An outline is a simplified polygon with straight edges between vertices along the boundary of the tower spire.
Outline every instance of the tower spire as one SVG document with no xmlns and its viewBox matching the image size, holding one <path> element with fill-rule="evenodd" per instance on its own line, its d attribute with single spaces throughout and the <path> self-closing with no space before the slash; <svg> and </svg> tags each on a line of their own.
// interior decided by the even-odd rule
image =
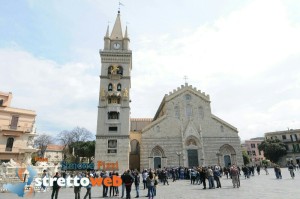
<svg viewBox="0 0 300 199">
<path fill-rule="evenodd" d="M 110 37 L 111 39 L 115 39 L 119 40 L 123 39 L 122 29 L 120 17 L 120 11 L 118 11 L 117 18 L 116 18 L 114 26 Z"/>
<path fill-rule="evenodd" d="M 105 37 L 109 37 L 109 26 L 108 24 L 107 29 Z"/>
</svg>

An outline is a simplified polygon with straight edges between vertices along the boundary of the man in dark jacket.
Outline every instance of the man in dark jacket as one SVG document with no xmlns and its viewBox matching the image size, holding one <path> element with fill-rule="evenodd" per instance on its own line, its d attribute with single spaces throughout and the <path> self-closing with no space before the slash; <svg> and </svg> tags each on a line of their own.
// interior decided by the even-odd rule
<svg viewBox="0 0 300 199">
<path fill-rule="evenodd" d="M 123 179 L 122 179 L 125 185 L 126 191 L 126 199 L 130 199 L 130 195 L 132 183 L 134 182 L 134 178 L 131 174 L 130 170 L 128 170 L 123 177 Z"/>
<path fill-rule="evenodd" d="M 137 170 L 134 174 L 134 182 L 136 190 L 136 197 L 134 198 L 139 198 L 139 188 L 140 180 L 140 176 Z"/>
<path fill-rule="evenodd" d="M 51 198 L 52 199 L 54 198 L 54 194 L 55 195 L 55 199 L 56 199 L 58 198 L 58 194 L 60 187 L 57 182 L 58 178 L 60 177 L 58 172 L 56 172 L 55 176 L 52 178 L 57 179 L 53 181 L 52 193 Z"/>
</svg>

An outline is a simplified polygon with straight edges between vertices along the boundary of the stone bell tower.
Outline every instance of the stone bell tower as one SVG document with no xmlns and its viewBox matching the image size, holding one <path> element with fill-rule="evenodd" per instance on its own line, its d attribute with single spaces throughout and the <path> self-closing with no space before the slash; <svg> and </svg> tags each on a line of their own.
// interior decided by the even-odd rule
<svg viewBox="0 0 300 199">
<path fill-rule="evenodd" d="M 130 128 L 130 94 L 131 80 L 132 58 L 132 52 L 129 48 L 129 40 L 127 32 L 127 26 L 124 35 L 123 35 L 120 17 L 120 12 L 119 10 L 111 34 L 108 26 L 104 40 L 104 49 L 100 50 L 101 64 L 100 86 L 98 110 L 97 131 L 96 138 L 95 161 L 95 169 L 108 170 L 106 171 L 114 170 L 122 172 L 129 167 L 129 158 L 130 142 L 129 138 Z"/>
</svg>

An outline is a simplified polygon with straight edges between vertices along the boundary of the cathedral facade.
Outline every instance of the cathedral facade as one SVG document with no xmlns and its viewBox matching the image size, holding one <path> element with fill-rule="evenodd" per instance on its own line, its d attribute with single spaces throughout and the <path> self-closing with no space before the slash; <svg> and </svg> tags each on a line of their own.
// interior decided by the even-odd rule
<svg viewBox="0 0 300 199">
<path fill-rule="evenodd" d="M 233 164 L 243 165 L 240 139 L 237 128 L 219 118 L 211 113 L 211 103 L 209 95 L 187 84 L 181 86 L 164 96 L 154 118 L 130 118 L 130 84 L 132 64 L 132 53 L 129 49 L 129 40 L 126 27 L 124 36 L 123 36 L 119 12 L 112 31 L 109 35 L 109 28 L 104 39 L 104 49 L 100 51 L 101 63 L 100 87 L 98 113 L 95 159 L 98 169 L 103 169 L 105 164 L 114 165 L 111 169 L 122 171 L 129 168 L 134 169 L 173 167 L 181 166 L 188 167 L 192 167 L 202 165 L 214 165 L 227 166 Z"/>
</svg>

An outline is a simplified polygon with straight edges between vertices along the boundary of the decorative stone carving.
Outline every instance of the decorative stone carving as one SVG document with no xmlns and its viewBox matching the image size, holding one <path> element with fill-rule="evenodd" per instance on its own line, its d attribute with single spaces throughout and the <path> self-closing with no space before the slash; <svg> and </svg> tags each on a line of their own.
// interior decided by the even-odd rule
<svg viewBox="0 0 300 199">
<path fill-rule="evenodd" d="M 123 93 L 123 97 L 126 97 L 127 99 L 128 95 L 128 90 L 125 88 L 124 87 Z"/>
</svg>

